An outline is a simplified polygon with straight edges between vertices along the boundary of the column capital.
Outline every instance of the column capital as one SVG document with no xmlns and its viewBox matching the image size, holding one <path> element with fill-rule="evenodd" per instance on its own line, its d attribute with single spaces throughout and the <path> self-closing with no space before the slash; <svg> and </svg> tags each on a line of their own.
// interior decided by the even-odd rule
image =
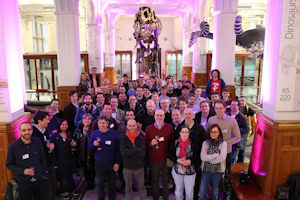
<svg viewBox="0 0 300 200">
<path fill-rule="evenodd" d="M 237 10 L 238 0 L 213 0 L 214 7 L 214 11 L 217 12 L 219 11 L 224 12 L 224 11 L 227 12 L 237 12 Z"/>
<path fill-rule="evenodd" d="M 79 0 L 54 0 L 55 8 L 56 13 L 60 13 L 60 12 L 64 13 L 65 12 L 69 12 L 78 13 L 78 10 Z"/>
</svg>

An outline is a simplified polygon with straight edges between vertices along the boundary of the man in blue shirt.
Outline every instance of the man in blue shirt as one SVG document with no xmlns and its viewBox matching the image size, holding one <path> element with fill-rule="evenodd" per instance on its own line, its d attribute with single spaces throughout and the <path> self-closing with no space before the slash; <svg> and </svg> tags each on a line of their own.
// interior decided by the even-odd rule
<svg viewBox="0 0 300 200">
<path fill-rule="evenodd" d="M 88 145 L 89 150 L 94 152 L 95 164 L 95 169 L 97 181 L 98 199 L 103 200 L 105 199 L 104 186 L 104 179 L 108 180 L 109 184 L 109 200 L 115 200 L 116 196 L 116 189 L 115 185 L 116 179 L 116 173 L 119 169 L 120 159 L 120 144 L 118 134 L 115 130 L 108 127 L 109 123 L 109 119 L 103 115 L 98 118 L 98 127 L 99 129 L 92 132 Z"/>
</svg>

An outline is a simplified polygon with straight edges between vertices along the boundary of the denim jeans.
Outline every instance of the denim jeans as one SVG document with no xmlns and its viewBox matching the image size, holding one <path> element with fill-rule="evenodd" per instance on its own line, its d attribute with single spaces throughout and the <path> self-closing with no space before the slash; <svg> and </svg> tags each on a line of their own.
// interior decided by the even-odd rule
<svg viewBox="0 0 300 200">
<path fill-rule="evenodd" d="M 132 177 L 134 176 L 137 182 L 137 184 L 140 200 L 146 200 L 147 198 L 147 194 L 146 189 L 144 183 L 144 168 L 136 169 L 131 169 L 123 168 L 123 174 L 125 182 L 125 199 L 127 200 L 131 200 L 133 199 L 132 194 L 133 194 L 132 185 Z"/>
<path fill-rule="evenodd" d="M 95 169 L 97 181 L 97 186 L 98 198 L 99 200 L 103 200 L 105 199 L 104 186 L 104 181 L 106 180 L 108 181 L 109 189 L 109 199 L 111 200 L 115 200 L 116 198 L 116 190 L 115 186 L 116 178 L 116 173 L 113 169 L 114 163 L 112 162 L 108 163 L 96 162 L 95 165 Z"/>
<path fill-rule="evenodd" d="M 200 191 L 200 196 L 201 200 L 206 200 L 207 198 L 207 193 L 209 185 L 211 185 L 212 189 L 212 196 L 211 200 L 218 200 L 219 189 L 219 185 L 222 175 L 222 173 L 215 173 L 207 171 L 203 171 L 202 173 Z"/>
<path fill-rule="evenodd" d="M 193 200 L 194 187 L 196 175 L 196 173 L 192 175 L 183 175 L 177 174 L 173 167 L 172 171 L 172 175 L 174 180 L 176 190 L 175 191 L 176 200 L 182 200 L 183 198 L 183 194 L 185 188 L 186 200 Z"/>
</svg>

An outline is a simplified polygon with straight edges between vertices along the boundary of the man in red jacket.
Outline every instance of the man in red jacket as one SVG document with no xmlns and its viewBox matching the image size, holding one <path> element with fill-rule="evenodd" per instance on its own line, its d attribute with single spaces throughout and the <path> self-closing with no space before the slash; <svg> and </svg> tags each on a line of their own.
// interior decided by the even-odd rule
<svg viewBox="0 0 300 200">
<path fill-rule="evenodd" d="M 155 123 L 147 126 L 146 131 L 145 138 L 148 149 L 149 154 L 150 168 L 152 176 L 152 182 L 153 196 L 155 200 L 159 198 L 159 186 L 158 181 L 160 172 L 162 176 L 163 188 L 163 199 L 168 200 L 169 192 L 169 171 L 166 165 L 166 160 L 168 149 L 173 139 L 173 127 L 169 124 L 164 122 L 165 115 L 163 110 L 159 109 L 155 113 L 154 117 L 155 119 Z"/>
</svg>

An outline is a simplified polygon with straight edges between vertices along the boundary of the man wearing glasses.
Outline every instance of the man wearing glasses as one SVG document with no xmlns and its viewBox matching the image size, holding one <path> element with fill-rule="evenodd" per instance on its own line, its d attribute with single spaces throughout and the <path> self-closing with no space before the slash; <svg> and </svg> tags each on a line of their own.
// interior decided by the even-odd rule
<svg viewBox="0 0 300 200">
<path fill-rule="evenodd" d="M 159 183 L 158 185 L 159 174 L 161 173 L 163 185 L 163 199 L 168 200 L 169 192 L 169 170 L 166 164 L 167 153 L 171 143 L 173 140 L 173 127 L 169 124 L 164 122 L 165 115 L 163 110 L 159 109 L 155 112 L 154 119 L 155 117 L 155 123 L 147 126 L 146 130 L 145 139 L 149 154 L 150 167 L 152 178 L 152 184 L 153 194 L 154 200 L 159 200 Z"/>
</svg>

